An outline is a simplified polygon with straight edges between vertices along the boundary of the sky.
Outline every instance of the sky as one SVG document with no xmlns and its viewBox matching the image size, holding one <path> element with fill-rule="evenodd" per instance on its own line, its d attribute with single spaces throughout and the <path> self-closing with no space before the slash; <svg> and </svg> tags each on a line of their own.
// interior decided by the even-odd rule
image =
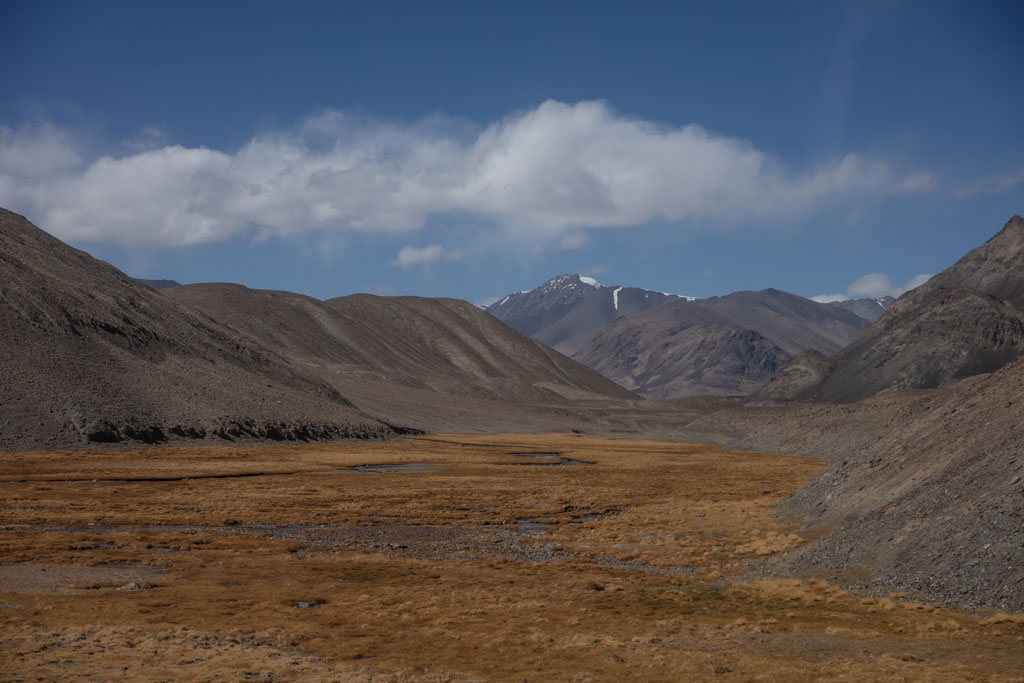
<svg viewBox="0 0 1024 683">
<path fill-rule="evenodd" d="M 826 299 L 898 294 L 951 264 L 1024 210 L 1024 54 L 1019 39 L 1024 3 L 923 1 L 679 2 L 262 2 L 257 0 L 74 2 L 0 0 L 0 206 L 24 214 L 36 225 L 134 276 L 192 282 L 226 281 L 326 298 L 358 292 L 454 297 L 480 303 L 535 286 L 560 273 L 580 272 L 600 281 L 700 297 L 771 287 Z"/>
</svg>

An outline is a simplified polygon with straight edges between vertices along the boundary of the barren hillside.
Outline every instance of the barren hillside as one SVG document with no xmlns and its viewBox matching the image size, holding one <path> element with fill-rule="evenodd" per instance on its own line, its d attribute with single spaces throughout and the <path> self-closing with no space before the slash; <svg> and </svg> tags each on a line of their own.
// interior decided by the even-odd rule
<svg viewBox="0 0 1024 683">
<path fill-rule="evenodd" d="M 699 394 L 742 395 L 753 391 L 782 369 L 791 355 L 808 348 L 831 354 L 855 338 L 868 322 L 848 311 L 769 288 L 759 292 L 739 292 L 723 297 L 695 301 L 671 300 L 637 314 L 617 320 L 577 353 L 573 357 L 631 390 L 650 398 L 671 398 Z"/>
<path fill-rule="evenodd" d="M 1024 353 L 1024 220 L 1016 215 L 995 236 L 919 287 L 903 295 L 853 343 L 834 356 L 835 366 L 830 372 L 799 387 L 783 372 L 778 385 L 770 383 L 752 398 L 761 401 L 794 399 L 833 402 L 852 402 L 872 396 L 883 390 L 938 387 L 946 382 L 995 370 Z M 786 388 L 779 394 L 777 386 Z"/>
<path fill-rule="evenodd" d="M 283 358 L 197 312 L 162 295 L 108 265 L 53 238 L 17 214 L 0 209 L 0 328 L 5 342 L 0 346 L 0 448 L 42 447 L 126 440 L 157 442 L 172 438 L 259 436 L 273 438 L 312 438 L 388 434 L 390 428 L 358 411 L 330 385 L 288 364 Z"/>
</svg>

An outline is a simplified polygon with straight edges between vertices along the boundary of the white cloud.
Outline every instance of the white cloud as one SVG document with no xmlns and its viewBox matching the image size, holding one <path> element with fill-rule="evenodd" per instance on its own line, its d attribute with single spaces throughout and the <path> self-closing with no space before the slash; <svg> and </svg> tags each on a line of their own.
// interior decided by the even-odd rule
<svg viewBox="0 0 1024 683">
<path fill-rule="evenodd" d="M 699 218 L 720 221 L 786 219 L 812 211 L 824 201 L 927 189 L 928 174 L 901 175 L 885 163 L 852 153 L 815 168 L 792 170 L 746 141 L 711 133 L 695 125 L 674 127 L 620 115 L 603 102 L 564 103 L 549 101 L 476 130 L 462 121 L 437 116 L 401 126 L 329 110 L 290 130 L 256 136 L 236 152 L 165 144 L 160 129 L 144 129 L 130 154 L 82 160 L 68 133 L 45 123 L 18 129 L 0 128 L 0 204 L 27 214 L 62 238 L 160 246 L 176 246 L 223 241 L 244 233 L 263 238 L 313 230 L 401 233 L 418 230 L 434 215 L 454 211 L 476 216 L 526 245 L 585 246 L 585 228 L 639 226 L 655 220 L 678 222 Z"/>
<path fill-rule="evenodd" d="M 880 273 L 871 273 L 863 276 L 851 283 L 846 288 L 846 293 L 852 298 L 861 298 L 868 297 L 875 298 L 885 296 L 893 289 L 892 284 L 888 276 Z"/>
<path fill-rule="evenodd" d="M 421 248 L 405 246 L 400 249 L 395 259 L 391 262 L 392 266 L 407 268 L 417 265 L 427 265 L 440 261 L 454 261 L 463 258 L 464 254 L 461 250 L 447 250 L 437 243 Z"/>
<path fill-rule="evenodd" d="M 60 130 L 48 122 L 44 121 L 26 125 L 17 130 L 0 124 L 0 180 L 6 179 L 12 183 L 18 182 L 28 185 L 45 182 L 56 175 L 79 164 L 81 159 L 67 131 Z"/>
<path fill-rule="evenodd" d="M 500 300 L 499 297 L 486 297 L 480 301 L 476 303 L 476 306 L 480 308 L 485 309 Z"/>
<path fill-rule="evenodd" d="M 995 195 L 1008 190 L 1024 182 L 1024 166 L 1004 174 L 999 174 L 984 178 L 978 179 L 969 185 L 954 192 L 956 198 L 963 199 L 981 195 Z"/>
<path fill-rule="evenodd" d="M 166 130 L 156 126 L 146 126 L 135 137 L 124 141 L 121 144 L 123 148 L 136 152 L 148 151 L 160 148 L 169 144 L 170 139 Z"/>
<path fill-rule="evenodd" d="M 820 303 L 827 303 L 862 298 L 881 298 L 887 296 L 897 297 L 908 291 L 921 285 L 931 278 L 933 274 L 920 274 L 912 278 L 901 286 L 894 286 L 890 279 L 887 275 L 879 273 L 869 273 L 859 278 L 847 286 L 844 294 L 828 294 L 814 296 L 810 299 Z"/>
<path fill-rule="evenodd" d="M 586 233 L 577 231 L 563 235 L 557 244 L 557 249 L 562 250 L 576 250 L 585 248 L 590 245 L 590 240 Z"/>
<path fill-rule="evenodd" d="M 905 177 L 898 187 L 898 191 L 906 193 L 923 192 L 929 192 L 933 191 L 937 188 L 938 182 L 935 176 L 929 171 L 913 173 Z"/>
</svg>

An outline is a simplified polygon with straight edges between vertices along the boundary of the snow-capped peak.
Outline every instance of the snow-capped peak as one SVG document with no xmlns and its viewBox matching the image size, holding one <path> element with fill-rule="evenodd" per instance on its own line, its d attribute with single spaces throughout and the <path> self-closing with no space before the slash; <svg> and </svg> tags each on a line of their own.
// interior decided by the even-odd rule
<svg viewBox="0 0 1024 683">
<path fill-rule="evenodd" d="M 558 289 L 566 289 L 570 290 L 578 287 L 584 285 L 597 289 L 602 288 L 601 284 L 592 278 L 575 274 L 565 274 L 553 278 L 542 285 L 541 289 L 547 291 Z"/>
<path fill-rule="evenodd" d="M 670 293 L 664 292 L 657 292 L 669 297 L 674 297 L 683 299 L 690 302 L 698 300 L 695 297 L 689 296 Z"/>
</svg>

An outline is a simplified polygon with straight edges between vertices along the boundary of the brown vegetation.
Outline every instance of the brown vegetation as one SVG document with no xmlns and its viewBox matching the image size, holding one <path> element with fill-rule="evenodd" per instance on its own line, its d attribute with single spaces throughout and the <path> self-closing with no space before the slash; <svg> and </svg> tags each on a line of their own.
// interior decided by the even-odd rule
<svg viewBox="0 0 1024 683">
<path fill-rule="evenodd" d="M 744 581 L 741 576 L 767 556 L 803 541 L 773 515 L 772 505 L 801 487 L 824 464 L 818 459 L 719 450 L 705 446 L 564 436 L 485 436 L 420 438 L 404 443 L 169 448 L 136 452 L 0 454 L 3 529 L 0 537 L 0 666 L 7 680 L 86 678 L 380 680 L 796 680 L 1017 679 L 1024 674 L 1024 621 L 1012 614 L 976 614 L 926 606 L 899 595 L 869 600 L 820 579 Z M 359 465 L 402 465 L 389 471 L 359 471 Z"/>
</svg>

